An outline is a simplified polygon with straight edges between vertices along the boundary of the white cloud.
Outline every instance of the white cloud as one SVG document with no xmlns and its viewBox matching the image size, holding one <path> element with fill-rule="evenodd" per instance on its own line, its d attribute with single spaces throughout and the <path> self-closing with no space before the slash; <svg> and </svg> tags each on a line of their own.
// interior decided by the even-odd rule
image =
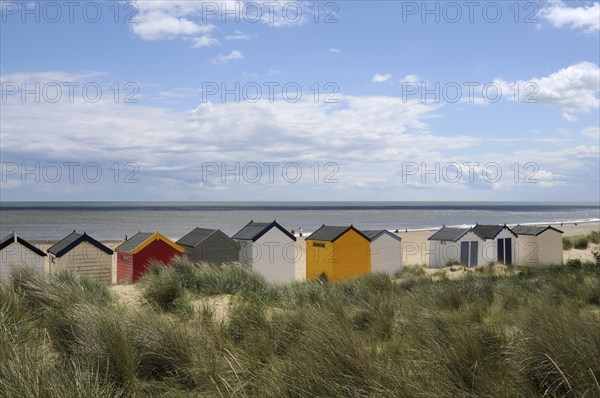
<svg viewBox="0 0 600 398">
<path fill-rule="evenodd" d="M 330 47 L 329 52 L 337 54 L 341 54 L 341 52 L 342 52 L 340 48 L 331 48 Z"/>
<path fill-rule="evenodd" d="M 226 41 L 239 40 L 249 40 L 253 37 L 250 35 L 238 30 L 235 30 L 233 34 L 224 36 Z"/>
<path fill-rule="evenodd" d="M 225 64 L 231 61 L 233 61 L 243 59 L 243 55 L 240 51 L 236 50 L 232 50 L 228 55 L 219 54 L 219 56 L 212 61 L 213 63 L 218 64 Z"/>
<path fill-rule="evenodd" d="M 213 30 L 214 26 L 209 24 L 201 25 L 183 17 L 174 15 L 166 10 L 153 10 L 146 12 L 140 11 L 138 18 L 138 23 L 132 25 L 132 31 L 145 40 L 152 40 L 171 39 L 183 36 L 189 36 L 201 33 L 207 33 Z"/>
<path fill-rule="evenodd" d="M 541 188 L 570 190 L 579 186 L 589 187 L 598 169 L 598 146 L 577 145 L 570 141 L 546 144 L 557 150 L 542 150 L 540 142 L 524 138 L 516 145 L 508 138 L 491 140 L 475 132 L 449 136 L 430 131 L 429 120 L 435 117 L 442 105 L 386 96 L 350 96 L 338 94 L 339 104 L 316 103 L 308 96 L 297 103 L 289 103 L 279 97 L 271 104 L 265 97 L 257 103 L 241 102 L 217 103 L 206 102 L 186 111 L 171 110 L 156 106 L 116 103 L 107 94 L 99 103 L 89 104 L 76 99 L 75 104 L 64 101 L 55 104 L 28 102 L 22 103 L 18 97 L 3 104 L 2 152 L 4 161 L 57 159 L 62 162 L 80 160 L 124 164 L 131 161 L 139 165 L 147 185 L 134 187 L 137 196 L 144 193 L 155 199 L 164 199 L 160 189 L 151 189 L 162 181 L 169 181 L 170 195 L 197 199 L 209 191 L 226 189 L 223 185 L 200 186 L 202 162 L 228 162 L 232 159 L 241 162 L 293 161 L 308 166 L 315 163 L 335 162 L 340 167 L 339 182 L 334 188 L 349 199 L 357 198 L 356 188 L 365 193 L 376 191 L 389 198 L 411 189 L 446 194 L 457 190 L 456 198 L 467 199 L 475 188 L 481 200 L 499 200 L 500 196 L 485 196 L 501 192 L 503 200 L 519 198 L 520 194 L 510 193 L 513 189 L 537 193 Z M 417 177 L 413 185 L 403 183 L 396 173 L 404 162 L 426 162 L 430 169 L 436 161 L 443 165 L 452 162 L 478 161 L 481 165 L 475 171 L 479 176 L 474 182 L 462 180 L 455 184 L 422 184 Z M 514 184 L 511 166 L 515 163 L 536 162 L 540 171 L 539 184 L 522 184 Z M 481 179 L 482 167 L 487 161 L 501 164 L 505 180 L 495 185 Z M 251 199 L 264 200 L 275 197 L 288 200 L 298 193 L 286 195 L 292 188 L 288 185 L 259 191 Z M 226 186 L 231 199 L 248 198 L 247 186 Z M 197 95 L 197 89 L 182 88 L 161 94 L 166 97 Z M 92 195 L 84 189 L 74 198 L 106 197 L 106 193 L 98 194 L 98 186 Z M 304 201 L 307 186 L 303 186 L 299 197 Z M 119 192 L 123 187 L 112 187 L 122 197 L 130 194 Z M 582 132 L 592 137 L 596 127 Z M 324 192 L 326 199 L 334 199 L 331 193 Z M 582 135 L 580 142 L 590 141 Z M 281 196 L 270 196 L 274 192 Z"/>
<path fill-rule="evenodd" d="M 568 6 L 561 0 L 539 10 L 539 15 L 555 27 L 559 28 L 566 27 L 573 29 L 580 29 L 588 33 L 598 32 L 600 29 L 600 3 L 596 2 L 592 5 L 575 7 Z"/>
<path fill-rule="evenodd" d="M 0 74 L 0 81 L 5 82 L 27 83 L 30 82 L 34 83 L 37 82 L 43 83 L 56 82 L 86 82 L 106 76 L 106 73 L 95 71 L 75 73 L 60 71 L 27 71 L 25 72 L 4 73 Z"/>
<path fill-rule="evenodd" d="M 218 40 L 209 35 L 202 35 L 204 36 L 197 37 L 193 39 L 193 47 L 197 48 L 200 47 L 209 47 L 213 45 L 217 44 L 220 42 Z"/>
<path fill-rule="evenodd" d="M 420 80 L 419 76 L 414 74 L 408 74 L 410 75 L 406 75 L 401 81 L 403 83 L 418 83 Z"/>
<path fill-rule="evenodd" d="M 511 93 L 505 97 L 512 99 L 514 91 L 516 86 L 520 91 L 522 103 L 527 98 L 531 101 L 560 107 L 563 111 L 563 117 L 567 120 L 576 120 L 573 113 L 590 111 L 599 107 L 600 80 L 597 78 L 600 74 L 600 69 L 596 64 L 589 62 L 582 62 L 562 69 L 547 76 L 539 78 L 535 77 L 527 81 L 508 82 L 498 79 L 494 81 L 501 86 L 503 93 Z"/>
<path fill-rule="evenodd" d="M 592 127 L 585 128 L 582 132 L 583 134 L 589 137 L 594 138 L 598 140 L 600 139 L 600 127 L 596 126 Z"/>
<path fill-rule="evenodd" d="M 232 24 L 259 22 L 274 27 L 301 26 L 307 22 L 311 13 L 310 4 L 302 2 L 265 3 L 257 2 L 253 3 L 252 7 L 247 7 L 244 1 L 239 0 L 207 1 L 188 1 L 184 0 L 158 1 L 136 1 L 138 9 L 131 27 L 133 33 L 144 40 L 193 39 L 194 47 L 206 47 L 217 43 L 218 38 L 213 38 L 205 35 L 214 31 L 216 26 L 211 23 Z M 228 34 L 222 38 L 226 41 L 237 40 L 250 40 L 254 35 L 248 34 L 236 29 L 232 34 Z"/>
<path fill-rule="evenodd" d="M 374 83 L 383 83 L 388 81 L 391 80 L 392 76 L 391 74 L 380 74 L 376 73 L 372 78 L 371 81 Z"/>
</svg>

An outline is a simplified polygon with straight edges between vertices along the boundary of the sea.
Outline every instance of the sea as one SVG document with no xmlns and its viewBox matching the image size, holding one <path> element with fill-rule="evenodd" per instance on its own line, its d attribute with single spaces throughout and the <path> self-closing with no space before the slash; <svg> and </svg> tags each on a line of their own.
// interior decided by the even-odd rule
<svg viewBox="0 0 600 398">
<path fill-rule="evenodd" d="M 443 226 L 467 226 L 477 224 L 523 224 L 572 223 L 600 220 L 600 203 L 596 202 L 0 202 L 0 239 L 13 231 L 24 238 L 36 241 L 47 241 L 60 240 L 74 230 L 87 233 L 97 239 L 105 241 L 118 241 L 139 231 L 150 232 L 159 231 L 171 239 L 178 239 L 196 227 L 220 229 L 227 234 L 233 235 L 250 221 L 276 221 L 289 230 L 301 230 L 306 235 L 323 225 L 353 225 L 360 229 L 417 230 L 434 229 Z"/>
</svg>

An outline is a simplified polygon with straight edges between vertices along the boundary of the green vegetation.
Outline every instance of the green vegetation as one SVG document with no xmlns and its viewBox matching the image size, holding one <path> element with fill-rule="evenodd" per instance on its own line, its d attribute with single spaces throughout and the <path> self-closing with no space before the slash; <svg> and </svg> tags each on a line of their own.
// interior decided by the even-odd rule
<svg viewBox="0 0 600 398">
<path fill-rule="evenodd" d="M 576 249 L 583 250 L 587 249 L 590 243 L 595 244 L 600 244 L 600 231 L 592 231 L 590 234 L 582 236 L 566 237 L 562 237 L 563 246 L 563 250 L 569 250 L 574 248 Z"/>
<path fill-rule="evenodd" d="M 600 396 L 600 268 L 595 264 L 570 261 L 567 265 L 524 269 L 505 269 L 503 274 L 489 269 L 465 274 L 462 279 L 435 278 L 419 267 L 408 268 L 394 279 L 380 273 L 342 282 L 313 281 L 285 286 L 268 285 L 261 277 L 233 264 L 217 268 L 180 261 L 168 269 L 157 263 L 139 285 L 143 299 L 138 305 L 123 304 L 107 286 L 66 272 L 47 277 L 22 269 L 14 273 L 11 281 L 0 285 L 0 397 L 334 397 L 531 397 L 544 396 L 561 397 Z M 230 294 L 231 302 L 224 316 L 217 316 L 217 310 L 205 302 Z"/>
</svg>

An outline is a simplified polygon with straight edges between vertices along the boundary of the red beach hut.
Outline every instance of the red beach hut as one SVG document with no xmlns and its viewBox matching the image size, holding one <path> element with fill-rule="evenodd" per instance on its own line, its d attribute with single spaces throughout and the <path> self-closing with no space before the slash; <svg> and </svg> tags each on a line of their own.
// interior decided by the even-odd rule
<svg viewBox="0 0 600 398">
<path fill-rule="evenodd" d="M 149 265 L 151 261 L 156 260 L 162 262 L 166 265 L 169 265 L 173 257 L 183 254 L 185 249 L 158 232 L 152 233 L 147 233 L 139 232 L 126 241 L 115 249 L 117 256 L 117 282 L 135 282 L 148 271 Z"/>
</svg>

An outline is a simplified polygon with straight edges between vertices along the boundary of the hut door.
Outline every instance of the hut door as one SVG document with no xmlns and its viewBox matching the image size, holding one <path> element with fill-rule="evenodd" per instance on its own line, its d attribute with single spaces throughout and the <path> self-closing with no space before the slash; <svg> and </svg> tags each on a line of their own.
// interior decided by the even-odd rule
<svg viewBox="0 0 600 398">
<path fill-rule="evenodd" d="M 504 239 L 498 239 L 497 244 L 497 261 L 500 263 L 504 263 Z"/>
<path fill-rule="evenodd" d="M 512 238 L 507 238 L 503 239 L 498 239 L 497 252 L 498 262 L 509 265 L 513 264 L 512 263 Z"/>
<path fill-rule="evenodd" d="M 470 242 L 470 264 L 468 264 L 472 267 L 478 265 L 478 242 L 476 241 L 472 241 L 474 242 Z"/>
<path fill-rule="evenodd" d="M 469 262 L 469 242 L 461 242 L 460 259 L 461 264 L 468 266 Z"/>
<path fill-rule="evenodd" d="M 503 241 L 505 241 L 504 245 L 505 249 L 505 264 L 510 265 L 512 264 L 512 238 L 507 238 Z"/>
</svg>

